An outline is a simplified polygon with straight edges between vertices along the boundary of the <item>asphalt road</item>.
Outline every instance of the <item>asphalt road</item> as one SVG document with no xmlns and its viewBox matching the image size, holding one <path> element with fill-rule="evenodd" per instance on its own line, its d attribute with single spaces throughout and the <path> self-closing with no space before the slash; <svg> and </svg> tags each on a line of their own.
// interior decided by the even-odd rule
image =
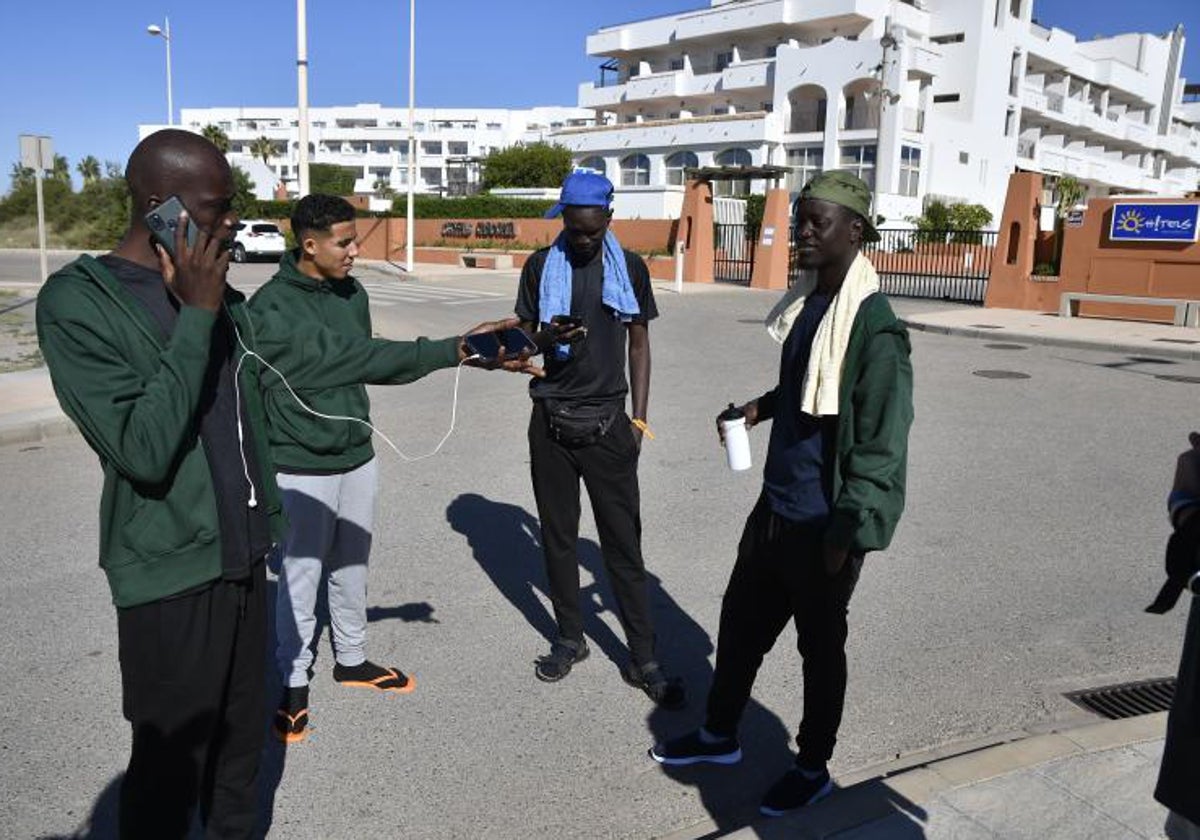
<svg viewBox="0 0 1200 840">
<path fill-rule="evenodd" d="M 379 446 L 383 477 L 371 581 L 368 655 L 416 675 L 416 693 L 380 697 L 333 684 L 327 639 L 321 641 L 312 698 L 314 733 L 304 745 L 269 752 L 265 793 L 274 837 L 339 838 L 373 833 L 424 838 L 648 837 L 666 834 L 711 816 L 728 827 L 751 815 L 763 790 L 787 764 L 802 686 L 792 630 L 787 630 L 763 667 L 742 734 L 748 760 L 738 767 L 665 772 L 644 755 L 651 742 L 694 727 L 701 716 L 720 604 L 741 526 L 757 494 L 767 429 L 753 433 L 754 471 L 732 475 L 716 442 L 712 418 L 729 401 L 747 400 L 773 384 L 778 352 L 758 323 L 777 295 L 734 288 L 690 289 L 681 297 L 657 287 L 661 318 L 652 328 L 654 368 L 650 420 L 658 439 L 646 442 L 641 460 L 645 554 L 658 583 L 654 598 L 661 659 L 688 680 L 693 702 L 687 712 L 659 713 L 618 678 L 624 647 L 599 565 L 594 526 L 584 514 L 583 579 L 593 657 L 559 685 L 540 684 L 531 669 L 551 630 L 524 439 L 529 409 L 523 382 L 509 374 L 462 371 L 455 431 L 438 456 L 409 464 Z M 869 558 L 851 607 L 850 690 L 834 770 L 841 773 L 921 748 L 1077 718 L 1063 691 L 1175 673 L 1184 616 L 1153 617 L 1142 611 L 1157 589 L 1167 528 L 1164 503 L 1175 456 L 1193 425 L 1200 384 L 1160 377 L 1200 377 L 1200 365 L 1051 347 L 996 349 L 981 341 L 913 333 L 917 419 L 912 433 L 908 509 L 891 550 Z M 82 440 L 75 437 L 1 450 L 0 630 L 8 640 L 0 674 L 0 834 L 17 837 L 66 835 L 111 820 L 129 741 L 121 713 L 114 615 L 95 556 L 99 469 Z M 363 272 L 377 300 L 376 330 L 389 337 L 444 336 L 510 311 L 516 275 L 450 276 L 403 282 Z M 455 375 L 442 371 L 410 386 L 372 389 L 375 422 L 409 455 L 430 451 L 448 427 Z M 233 285 L 252 287 L 270 272 L 267 266 L 235 267 Z M 1025 373 L 1024 379 L 984 378 L 977 371 Z M 929 302 L 898 302 L 902 312 L 929 308 Z"/>
</svg>

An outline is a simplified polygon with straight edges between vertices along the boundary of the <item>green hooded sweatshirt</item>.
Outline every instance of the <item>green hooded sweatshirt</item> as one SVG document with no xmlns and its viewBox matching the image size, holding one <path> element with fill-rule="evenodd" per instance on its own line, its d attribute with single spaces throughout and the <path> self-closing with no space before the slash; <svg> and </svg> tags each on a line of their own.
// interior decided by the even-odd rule
<svg viewBox="0 0 1200 840">
<path fill-rule="evenodd" d="M 329 416 L 358 418 L 369 422 L 369 399 L 364 384 L 403 384 L 458 363 L 459 339 L 393 341 L 373 338 L 367 293 L 355 278 L 319 282 L 298 270 L 294 252 L 283 256 L 277 274 L 253 295 L 249 305 L 258 343 L 258 352 L 287 379 L 296 395 L 313 410 Z M 300 406 L 279 376 L 269 370 L 262 373 L 273 460 L 282 472 L 345 472 L 362 465 L 373 457 L 371 430 L 360 422 L 319 418 Z"/>
<path fill-rule="evenodd" d="M 215 313 L 184 305 L 170 339 L 164 343 L 150 315 L 97 260 L 83 255 L 50 277 L 38 295 L 36 317 L 39 340 L 60 404 L 99 457 L 104 477 L 100 506 L 100 565 L 105 570 L 116 607 L 127 607 L 151 602 L 219 578 L 223 569 L 216 500 L 209 464 L 195 424 L 208 362 Z M 262 467 L 262 496 L 274 540 L 281 536 L 284 524 L 267 443 L 266 422 L 260 392 L 258 364 L 243 364 L 238 379 L 251 426 L 257 461 Z M 253 335 L 241 293 L 227 287 L 224 303 L 244 339 L 253 347 Z"/>
<path fill-rule="evenodd" d="M 860 553 L 885 549 L 889 544 L 904 508 L 908 435 L 913 418 L 911 348 L 908 334 L 883 294 L 873 294 L 864 301 L 856 315 L 843 364 L 836 435 L 836 459 L 833 472 L 832 509 L 825 536 L 826 543 Z M 776 391 L 772 390 L 759 399 L 760 416 L 770 417 L 775 411 Z"/>
</svg>

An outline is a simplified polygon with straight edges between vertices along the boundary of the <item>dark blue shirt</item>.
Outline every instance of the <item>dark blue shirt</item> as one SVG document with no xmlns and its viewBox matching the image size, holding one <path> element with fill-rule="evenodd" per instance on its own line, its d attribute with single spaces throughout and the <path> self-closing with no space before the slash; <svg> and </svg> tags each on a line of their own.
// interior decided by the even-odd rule
<svg viewBox="0 0 1200 840">
<path fill-rule="evenodd" d="M 764 473 L 764 488 L 773 511 L 787 520 L 823 526 L 830 513 L 836 427 L 836 417 L 819 418 L 801 412 L 803 381 L 816 331 L 830 304 L 829 295 L 814 292 L 806 300 L 783 345 L 773 421 Z"/>
</svg>

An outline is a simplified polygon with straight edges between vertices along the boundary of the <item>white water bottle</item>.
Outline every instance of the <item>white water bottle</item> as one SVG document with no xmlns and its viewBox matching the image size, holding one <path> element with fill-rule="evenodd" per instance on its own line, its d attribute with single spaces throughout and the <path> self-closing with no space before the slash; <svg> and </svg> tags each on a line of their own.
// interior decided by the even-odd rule
<svg viewBox="0 0 1200 840">
<path fill-rule="evenodd" d="M 728 467 L 735 471 L 743 471 L 748 469 L 752 466 L 748 431 L 744 412 L 731 402 L 727 409 L 719 415 L 718 420 L 722 428 L 727 459 Z"/>
</svg>

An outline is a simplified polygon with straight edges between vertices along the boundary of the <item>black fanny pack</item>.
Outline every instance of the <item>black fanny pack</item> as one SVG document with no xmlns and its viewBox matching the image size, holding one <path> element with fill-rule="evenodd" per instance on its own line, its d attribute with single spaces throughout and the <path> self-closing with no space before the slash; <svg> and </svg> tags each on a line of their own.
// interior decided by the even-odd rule
<svg viewBox="0 0 1200 840">
<path fill-rule="evenodd" d="M 587 446 L 595 443 L 607 433 L 617 419 L 624 415 L 623 406 L 606 405 L 602 406 L 586 406 L 547 402 L 544 404 L 550 437 L 561 445 L 573 448 Z"/>
</svg>

